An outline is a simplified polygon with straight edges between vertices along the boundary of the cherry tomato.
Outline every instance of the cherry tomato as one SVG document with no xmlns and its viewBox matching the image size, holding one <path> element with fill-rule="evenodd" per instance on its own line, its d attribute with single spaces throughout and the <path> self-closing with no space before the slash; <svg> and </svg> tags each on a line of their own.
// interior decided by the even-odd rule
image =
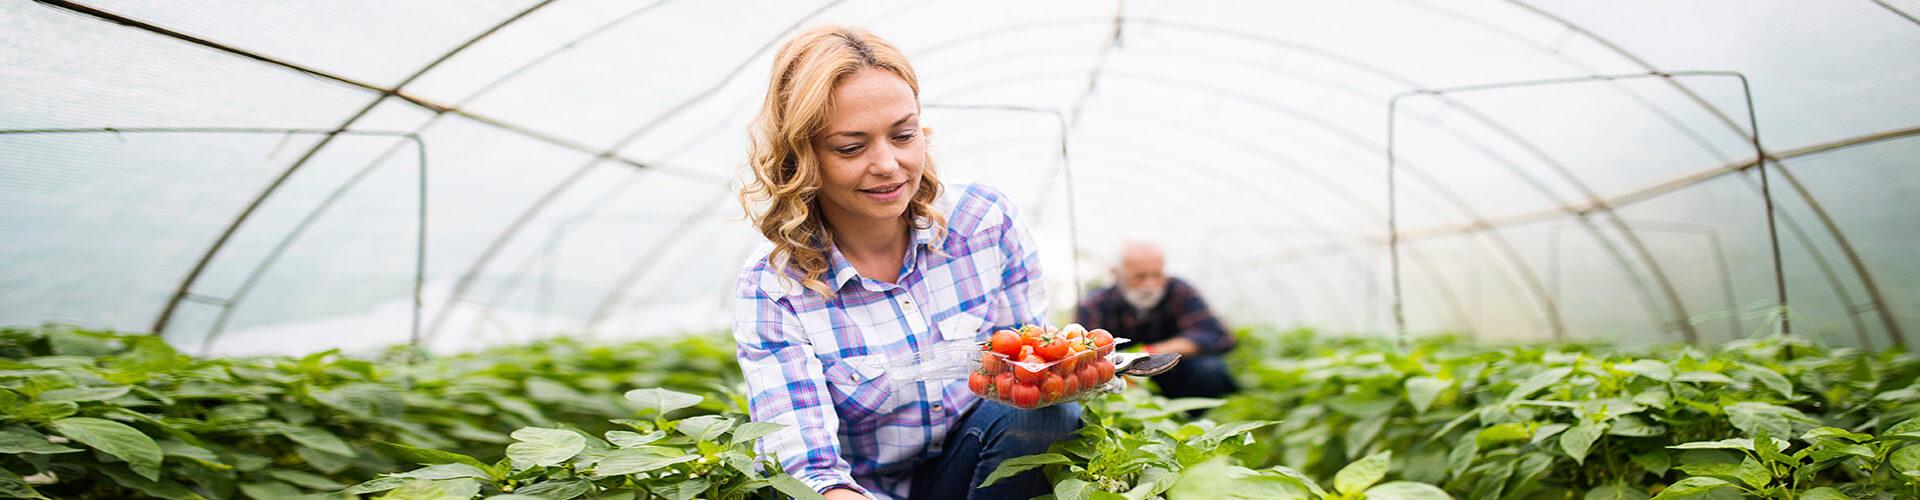
<svg viewBox="0 0 1920 500">
<path fill-rule="evenodd" d="M 1099 377 L 1098 363 L 1093 363 L 1082 367 L 1077 371 L 1075 379 L 1078 380 L 1083 388 L 1093 388 L 1105 381 Z"/>
<path fill-rule="evenodd" d="M 1002 373 L 1006 370 L 1006 364 L 1005 359 L 993 352 L 987 352 L 982 354 L 982 364 L 981 371 L 990 375 Z"/>
<path fill-rule="evenodd" d="M 998 353 L 1009 356 L 1017 355 L 1022 345 L 1022 340 L 1019 335 L 1009 330 L 1001 330 L 996 332 L 991 336 L 990 343 L 991 350 Z"/>
<path fill-rule="evenodd" d="M 970 375 L 968 382 L 969 388 L 974 394 L 985 397 L 989 395 L 989 390 L 992 384 L 991 377 L 983 373 L 976 372 Z"/>
<path fill-rule="evenodd" d="M 1090 332 L 1087 337 L 1092 341 L 1100 356 L 1104 357 L 1111 354 L 1113 350 L 1114 338 L 1110 333 L 1103 329 L 1097 329 Z"/>
<path fill-rule="evenodd" d="M 1066 357 L 1070 350 L 1068 343 L 1064 337 L 1057 335 L 1046 335 L 1039 338 L 1034 347 L 1035 354 L 1049 361 L 1053 361 L 1062 359 Z"/>
<path fill-rule="evenodd" d="M 1103 381 L 1112 379 L 1114 377 L 1115 367 L 1111 361 L 1104 359 L 1100 359 L 1093 365 L 1098 371 L 1098 378 Z"/>
<path fill-rule="evenodd" d="M 1033 385 L 1021 383 L 1012 386 L 1010 402 L 1017 407 L 1030 408 L 1037 406 L 1040 400 L 1040 389 Z"/>
<path fill-rule="evenodd" d="M 1013 372 L 1016 379 L 1021 382 L 1029 384 L 1033 384 L 1038 383 L 1043 380 L 1046 375 L 1045 361 L 1037 356 L 1029 355 L 1024 358 L 1020 359 L 1021 364 L 1013 365 Z"/>
<path fill-rule="evenodd" d="M 1064 379 L 1058 375 L 1050 374 L 1039 384 L 1041 396 L 1044 400 L 1051 401 L 1057 399 L 1066 394 L 1067 394 Z"/>
<path fill-rule="evenodd" d="M 1080 378 L 1076 376 L 1064 377 L 1065 391 L 1065 395 L 1070 396 L 1079 394 L 1086 386 L 1083 385 Z"/>
</svg>

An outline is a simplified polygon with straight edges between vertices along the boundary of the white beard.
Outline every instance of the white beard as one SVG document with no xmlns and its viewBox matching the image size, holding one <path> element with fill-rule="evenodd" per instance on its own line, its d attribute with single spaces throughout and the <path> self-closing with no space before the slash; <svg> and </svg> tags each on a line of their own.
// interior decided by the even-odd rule
<svg viewBox="0 0 1920 500">
<path fill-rule="evenodd" d="M 1125 301 L 1134 307 L 1137 312 L 1144 312 L 1156 306 L 1164 298 L 1165 286 L 1139 290 L 1122 287 L 1122 295 Z"/>
</svg>

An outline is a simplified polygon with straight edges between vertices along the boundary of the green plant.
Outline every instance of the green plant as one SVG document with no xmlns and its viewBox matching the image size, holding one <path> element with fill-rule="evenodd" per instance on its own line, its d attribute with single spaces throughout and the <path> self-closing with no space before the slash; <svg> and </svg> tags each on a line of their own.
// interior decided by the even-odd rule
<svg viewBox="0 0 1920 500">
<path fill-rule="evenodd" d="M 638 389 L 624 395 L 652 418 L 613 420 L 630 430 L 613 430 L 597 435 L 570 428 L 525 427 L 512 432 L 505 458 L 491 465 L 462 454 L 404 447 L 409 456 L 427 467 L 383 476 L 344 490 L 350 494 L 385 493 L 387 498 L 410 498 L 423 493 L 442 498 L 469 498 L 497 493 L 565 500 L 578 497 L 660 498 L 669 500 L 771 498 L 775 492 L 797 498 L 821 498 L 805 484 L 781 471 L 777 462 L 754 452 L 753 441 L 778 429 L 778 424 L 744 421 L 736 415 L 697 415 L 669 419 L 674 413 L 701 403 L 703 396 L 661 389 Z"/>
</svg>

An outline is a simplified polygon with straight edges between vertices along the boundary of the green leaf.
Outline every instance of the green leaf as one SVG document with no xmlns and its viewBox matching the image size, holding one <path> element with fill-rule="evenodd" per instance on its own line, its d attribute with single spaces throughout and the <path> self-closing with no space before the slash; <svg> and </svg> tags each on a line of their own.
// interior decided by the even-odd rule
<svg viewBox="0 0 1920 500">
<path fill-rule="evenodd" d="M 675 428 L 680 432 L 699 441 L 713 442 L 733 427 L 734 421 L 729 418 L 713 415 L 702 415 L 692 417 L 679 421 Z"/>
<path fill-rule="evenodd" d="M 160 464 L 163 458 L 162 451 L 157 443 L 140 431 L 124 424 L 108 420 L 86 417 L 73 417 L 55 421 L 51 424 L 54 431 L 65 437 L 126 461 L 133 472 L 150 481 L 159 481 Z"/>
<path fill-rule="evenodd" d="M 1772 390 L 1790 401 L 1796 397 L 1793 391 L 1793 384 L 1783 375 L 1767 368 L 1754 365 L 1746 365 L 1742 373 L 1746 377 L 1755 382 Z"/>
<path fill-rule="evenodd" d="M 1658 495 L 1652 498 L 1659 500 L 1674 498 L 1686 498 L 1705 494 L 1716 489 L 1733 486 L 1733 484 L 1720 479 L 1705 477 L 1689 477 L 1676 482 L 1665 489 Z"/>
<path fill-rule="evenodd" d="M 638 405 L 640 409 L 654 411 L 657 417 L 664 418 L 672 411 L 697 405 L 705 398 L 701 396 L 659 388 L 634 389 L 625 393 L 624 398 Z"/>
<path fill-rule="evenodd" d="M 533 427 L 525 427 L 511 433 L 511 437 L 518 441 L 509 445 L 506 450 L 506 455 L 517 468 L 526 468 L 534 466 L 553 466 L 567 461 L 585 449 L 586 443 L 584 437 L 577 433 L 567 430 Z"/>
<path fill-rule="evenodd" d="M 1726 407 L 1729 422 L 1735 427 L 1748 434 L 1757 434 L 1763 431 L 1772 436 L 1793 436 L 1793 421 L 1812 421 L 1796 409 L 1765 403 L 1748 401 L 1735 403 Z"/>
<path fill-rule="evenodd" d="M 710 480 L 706 478 L 683 480 L 658 488 L 653 491 L 668 500 L 690 500 L 696 497 L 710 487 Z"/>
<path fill-rule="evenodd" d="M 471 479 L 427 480 L 412 480 L 375 498 L 387 500 L 468 500 L 477 495 L 483 485 L 479 481 Z"/>
<path fill-rule="evenodd" d="M 1560 443 L 1562 450 L 1579 464 L 1584 465 L 1584 460 L 1594 442 L 1603 435 L 1606 428 L 1606 423 L 1583 422 L 1569 429 L 1560 437 Z"/>
<path fill-rule="evenodd" d="M 403 461 L 415 464 L 424 465 L 455 463 L 467 464 L 482 470 L 489 470 L 489 465 L 473 457 L 464 454 L 417 447 L 403 444 L 384 441 L 377 442 L 390 450 L 391 454 Z"/>
<path fill-rule="evenodd" d="M 21 477 L 4 468 L 0 468 L 0 497 L 17 498 L 46 499 Z"/>
<path fill-rule="evenodd" d="M 778 431 L 784 427 L 782 424 L 767 422 L 747 422 L 734 429 L 732 438 L 729 444 L 734 445 L 750 442 Z"/>
<path fill-rule="evenodd" d="M 1671 467 L 1671 462 L 1672 458 L 1668 453 L 1661 451 L 1650 451 L 1652 452 L 1640 453 L 1631 455 L 1630 459 L 1636 464 L 1640 466 L 1647 471 L 1657 476 L 1664 475 Z"/>
<path fill-rule="evenodd" d="M 1608 435 L 1628 437 L 1652 437 L 1665 435 L 1667 431 L 1665 427 L 1649 423 L 1646 419 L 1636 415 L 1627 415 L 1615 419 L 1610 422 L 1607 431 Z"/>
<path fill-rule="evenodd" d="M 600 459 L 594 469 L 594 474 L 598 476 L 610 476 L 627 475 L 648 472 L 680 463 L 693 461 L 701 457 L 698 455 L 681 453 L 675 454 L 664 453 L 668 450 L 679 451 L 669 448 L 649 447 L 647 448 L 621 449 L 610 452 L 604 457 Z"/>
<path fill-rule="evenodd" d="M 332 433 L 323 429 L 311 427 L 304 427 L 286 426 L 279 431 L 281 435 L 299 444 L 324 452 L 347 457 L 357 456 L 355 450 L 344 441 Z"/>
<path fill-rule="evenodd" d="M 656 431 L 646 434 L 642 434 L 629 431 L 614 430 L 606 432 L 604 436 L 609 442 L 618 447 L 625 448 L 643 446 L 659 440 L 666 436 L 664 432 Z"/>
<path fill-rule="evenodd" d="M 1381 432 L 1388 420 L 1387 414 L 1359 420 L 1348 427 L 1347 432 L 1343 434 L 1344 443 L 1346 450 L 1365 450 Z"/>
<path fill-rule="evenodd" d="M 1243 436 L 1256 429 L 1278 423 L 1273 421 L 1245 421 L 1225 423 L 1208 429 L 1195 440 L 1203 447 L 1209 447 L 1214 446 L 1226 439 Z"/>
<path fill-rule="evenodd" d="M 1359 494 L 1383 478 L 1390 465 L 1391 451 L 1384 451 L 1366 457 L 1345 466 L 1336 473 L 1333 482 L 1335 490 L 1346 495 L 1354 495 Z"/>
<path fill-rule="evenodd" d="M 515 490 L 516 494 L 528 495 L 551 500 L 564 500 L 578 497 L 592 491 L 593 485 L 590 481 L 579 479 L 548 481 L 525 486 Z"/>
<path fill-rule="evenodd" d="M 1726 384 L 1730 385 L 1735 383 L 1735 380 L 1722 374 L 1718 373 L 1702 371 L 1688 371 L 1680 374 L 1673 379 L 1677 382 L 1698 383 Z"/>
<path fill-rule="evenodd" d="M 1589 490 L 1583 498 L 1587 500 L 1650 500 L 1650 495 L 1642 488 L 1621 483 L 1609 483 Z"/>
<path fill-rule="evenodd" d="M 1002 461 L 999 465 L 978 487 L 984 487 L 989 486 L 1001 480 L 1012 477 L 1032 469 L 1047 465 L 1072 463 L 1066 456 L 1055 453 L 1045 453 L 1041 454 L 1018 457 Z"/>
<path fill-rule="evenodd" d="M 1823 438 L 1842 439 L 1856 443 L 1870 440 L 1874 437 L 1866 434 L 1856 433 L 1833 427 L 1821 427 L 1808 431 L 1800 439 L 1811 442 Z"/>
<path fill-rule="evenodd" d="M 0 431 L 0 454 L 57 454 L 79 452 L 84 450 L 64 446 L 50 442 L 48 437 L 30 428 L 23 426 L 12 426 Z"/>
<path fill-rule="evenodd" d="M 1425 413 L 1441 393 L 1452 386 L 1452 382 L 1429 376 L 1410 377 L 1404 384 L 1406 395 L 1409 402 L 1418 413 Z"/>
<path fill-rule="evenodd" d="M 1667 363 L 1648 359 L 1641 359 L 1628 363 L 1613 365 L 1615 370 L 1636 375 L 1663 382 L 1668 382 L 1674 380 L 1674 373 L 1671 366 Z"/>
<path fill-rule="evenodd" d="M 1448 455 L 1448 466 L 1451 477 L 1460 477 L 1470 468 L 1479 451 L 1478 440 L 1474 434 L 1463 434 L 1451 449 Z"/>
<path fill-rule="evenodd" d="M 1905 473 L 1914 472 L 1920 472 L 1920 446 L 1906 446 L 1895 451 L 1889 456 L 1888 463 L 1898 471 Z"/>
<path fill-rule="evenodd" d="M 248 497 L 256 499 L 284 499 L 299 498 L 305 495 L 303 491 L 289 484 L 278 482 L 244 482 L 237 485 L 240 491 Z"/>
<path fill-rule="evenodd" d="M 302 471 L 285 469 L 275 469 L 267 472 L 268 476 L 296 485 L 313 490 L 333 491 L 342 489 L 349 486 L 325 477 Z"/>
<path fill-rule="evenodd" d="M 92 387 L 75 387 L 52 390 L 41 393 L 38 398 L 43 401 L 62 401 L 79 402 L 104 401 L 118 398 L 127 394 L 131 388 L 127 386 L 94 386 Z"/>
<path fill-rule="evenodd" d="M 399 393 L 387 385 L 374 383 L 355 383 L 315 392 L 311 395 L 314 400 L 330 408 L 365 419 L 398 418 L 406 407 Z"/>
<path fill-rule="evenodd" d="M 1571 367 L 1560 367 L 1544 370 L 1535 374 L 1524 381 L 1506 396 L 1506 400 L 1511 401 L 1527 398 L 1533 394 L 1554 384 L 1563 379 L 1573 371 Z"/>
<path fill-rule="evenodd" d="M 1513 441 L 1525 441 L 1531 437 L 1531 432 L 1526 424 L 1515 422 L 1508 422 L 1485 428 L 1478 433 L 1475 440 L 1477 448 L 1485 448 L 1490 445 Z"/>
<path fill-rule="evenodd" d="M 1696 449 L 1721 449 L 1754 451 L 1754 440 L 1750 438 L 1731 438 L 1717 441 L 1706 441 L 1692 442 L 1669 446 L 1666 448 L 1687 450 Z M 1789 443 L 1776 438 L 1770 438 L 1776 449 L 1787 447 Z"/>
<path fill-rule="evenodd" d="M 1800 496 L 1800 500 L 1851 500 L 1851 498 L 1831 487 L 1818 487 L 1805 492 Z"/>
<path fill-rule="evenodd" d="M 424 480 L 435 480 L 467 478 L 486 480 L 491 480 L 490 468 L 476 467 L 472 465 L 463 463 L 444 463 L 431 465 L 403 473 L 393 474 L 393 476 Z"/>
<path fill-rule="evenodd" d="M 768 477 L 775 490 L 796 500 L 824 500 L 824 496 L 814 490 L 803 482 L 783 472 L 775 472 Z"/>
<path fill-rule="evenodd" d="M 1443 490 L 1433 485 L 1410 481 L 1393 481 L 1368 488 L 1365 492 L 1365 499 L 1370 500 L 1451 500 L 1452 497 Z"/>
<path fill-rule="evenodd" d="M 364 482 L 341 491 L 340 493 L 350 495 L 358 495 L 388 491 L 406 484 L 415 479 L 404 476 L 384 476 Z"/>
<path fill-rule="evenodd" d="M 19 406 L 15 409 L 10 409 L 9 414 L 17 420 L 48 421 L 68 417 L 78 413 L 78 405 L 70 401 L 42 401 Z"/>
<path fill-rule="evenodd" d="M 1772 479 L 1771 473 L 1766 466 L 1751 457 L 1746 457 L 1738 467 L 1736 474 L 1740 481 L 1756 489 L 1764 488 Z"/>
<path fill-rule="evenodd" d="M 1053 492 L 1056 500 L 1089 500 L 1096 489 L 1093 484 L 1076 477 L 1068 477 L 1053 485 Z"/>
</svg>

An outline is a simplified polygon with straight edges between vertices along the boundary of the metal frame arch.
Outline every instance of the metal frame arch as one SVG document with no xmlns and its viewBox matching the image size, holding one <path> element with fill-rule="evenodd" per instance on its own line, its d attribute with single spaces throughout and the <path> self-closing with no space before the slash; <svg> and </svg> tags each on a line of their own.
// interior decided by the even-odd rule
<svg viewBox="0 0 1920 500">
<path fill-rule="evenodd" d="M 426 334 L 429 338 L 436 335 L 450 313 L 461 300 L 477 276 L 503 247 L 529 222 L 562 193 L 568 190 L 589 171 L 605 159 L 595 158 L 577 167 L 571 173 L 549 188 L 510 222 L 460 275 L 443 307 L 436 311 Z M 705 90 L 696 94 L 623 136 L 605 150 L 613 152 L 656 129 L 697 104 L 715 95 L 762 55 L 788 36 L 825 11 L 842 4 L 845 0 L 830 0 L 800 18 L 769 40 Z"/>
<path fill-rule="evenodd" d="M 1377 151 L 1381 149 L 1360 134 L 1319 117 L 1261 96 L 1247 94 L 1231 89 L 1190 82 L 1168 79 L 1155 76 L 1137 77 L 1129 73 L 1113 73 L 1110 77 L 1131 80 L 1137 80 L 1177 87 L 1201 87 L 1217 96 L 1230 98 L 1276 111 L 1281 116 L 1291 117 L 1342 138 L 1366 151 Z M 1524 279 L 1543 315 L 1547 316 L 1551 331 L 1557 337 L 1564 336 L 1564 326 L 1560 321 L 1556 300 L 1548 296 L 1536 273 L 1519 257 L 1518 250 L 1497 233 L 1489 233 L 1497 249 Z M 1476 224 L 1486 224 L 1490 221 L 1438 180 L 1427 175 L 1421 170 L 1409 167 L 1408 171 L 1441 196 L 1443 200 Z M 1619 260 L 1630 280 L 1639 277 L 1624 260 Z M 999 85 L 1018 83 L 1018 79 L 1008 79 L 1002 82 L 987 82 Z M 1657 308 L 1649 305 L 1653 317 L 1661 317 Z M 1066 72 L 1041 72 L 1050 76 L 1069 74 Z M 1608 241 L 1602 236 L 1595 235 L 1596 239 L 1604 244 Z"/>
<path fill-rule="evenodd" d="M 1804 185 L 1783 165 L 1778 172 L 1825 228 L 1850 265 L 1873 304 L 1890 339 L 1898 348 L 1907 349 L 1907 340 L 1898 323 L 1888 310 L 1882 294 L 1864 262 L 1832 218 Z M 1651 72 L 1660 71 L 1646 59 L 1605 37 L 1593 32 L 1578 24 L 1521 0 L 1506 0 L 1516 7 L 1568 28 L 1577 34 L 1588 38 L 1645 70 Z M 1669 80 L 1668 84 L 1717 118 L 1731 131 L 1750 138 L 1754 135 L 1741 129 L 1737 123 L 1722 110 L 1685 85 Z M 1757 165 L 1771 159 L 1777 163 L 1781 161 L 1772 153 L 1761 147 L 1763 157 L 1755 160 Z"/>
</svg>

